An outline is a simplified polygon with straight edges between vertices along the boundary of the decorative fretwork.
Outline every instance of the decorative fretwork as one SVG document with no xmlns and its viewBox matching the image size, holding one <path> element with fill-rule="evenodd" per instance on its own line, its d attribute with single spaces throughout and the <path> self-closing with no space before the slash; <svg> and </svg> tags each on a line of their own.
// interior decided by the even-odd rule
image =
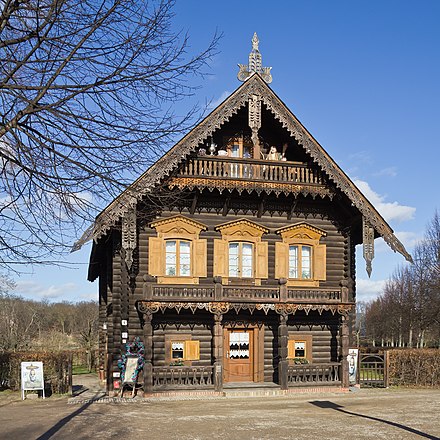
<svg viewBox="0 0 440 440">
<path fill-rule="evenodd" d="M 247 65 L 238 64 L 239 68 L 239 71 L 237 76 L 240 81 L 245 81 L 250 78 L 252 74 L 257 73 L 262 77 L 264 81 L 268 84 L 272 82 L 271 67 L 262 67 L 262 58 L 261 54 L 259 50 L 259 40 L 257 35 L 255 31 L 252 40 L 252 50 L 249 55 L 249 64 Z"/>
<path fill-rule="evenodd" d="M 337 314 L 347 317 L 355 305 L 341 304 L 292 304 L 280 303 L 276 304 L 270 303 L 240 303 L 218 302 L 161 302 L 137 301 L 137 308 L 140 313 L 148 315 L 161 311 L 163 314 L 168 309 L 173 309 L 179 314 L 181 310 L 190 310 L 194 315 L 197 310 L 205 310 L 213 314 L 224 314 L 234 309 L 237 315 L 242 311 L 249 311 L 252 316 L 255 310 L 262 311 L 267 315 L 269 311 L 273 311 L 280 315 L 293 315 L 298 311 L 304 311 L 307 315 L 312 311 L 317 311 L 320 315 L 325 311 L 330 311 L 333 315 Z"/>
<path fill-rule="evenodd" d="M 137 217 L 136 210 L 136 206 L 133 206 L 129 211 L 125 213 L 122 219 L 122 247 L 125 251 L 125 261 L 128 268 L 130 270 L 132 266 L 133 262 L 133 252 L 136 247 L 136 240 L 137 236 L 136 221 Z"/>
<path fill-rule="evenodd" d="M 370 278 L 372 269 L 372 261 L 374 257 L 374 228 L 367 222 L 365 218 L 363 218 L 363 256 L 366 262 L 366 270 Z"/>
<path fill-rule="evenodd" d="M 412 261 L 411 255 L 407 252 L 402 244 L 394 235 L 390 227 L 365 197 L 296 118 L 270 89 L 258 75 L 254 75 L 234 92 L 223 104 L 218 107 L 165 155 L 160 159 L 132 185 L 110 204 L 97 218 L 93 232 L 93 238 L 97 240 L 116 224 L 123 215 L 135 204 L 137 199 L 141 199 L 147 194 L 151 193 L 154 187 L 175 170 L 181 162 L 185 158 L 225 123 L 255 95 L 260 96 L 263 103 L 274 115 L 285 129 L 293 136 L 311 158 L 326 174 L 342 192 L 346 194 L 350 201 L 363 215 L 370 224 L 394 251 L 401 253 L 408 261 Z M 88 237 L 83 237 L 82 242 L 86 241 Z"/>
</svg>

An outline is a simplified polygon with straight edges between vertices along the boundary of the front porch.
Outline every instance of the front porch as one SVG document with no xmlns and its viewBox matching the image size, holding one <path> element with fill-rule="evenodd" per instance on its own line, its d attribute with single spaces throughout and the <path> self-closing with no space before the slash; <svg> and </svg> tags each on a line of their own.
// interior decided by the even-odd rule
<svg viewBox="0 0 440 440">
<path fill-rule="evenodd" d="M 241 303 L 237 304 L 223 303 L 162 303 L 143 301 L 138 303 L 138 309 L 143 315 L 145 354 L 145 364 L 143 374 L 143 390 L 146 395 L 175 391 L 203 391 L 222 392 L 233 389 L 261 388 L 282 390 L 323 387 L 339 388 L 348 386 L 348 370 L 345 365 L 343 353 L 348 347 L 348 332 L 346 319 L 347 309 L 337 305 L 309 304 L 305 307 L 291 304 L 268 304 Z M 301 362 L 291 354 L 294 340 L 300 341 L 298 350 L 303 350 Z M 189 355 L 179 352 L 188 346 Z"/>
</svg>

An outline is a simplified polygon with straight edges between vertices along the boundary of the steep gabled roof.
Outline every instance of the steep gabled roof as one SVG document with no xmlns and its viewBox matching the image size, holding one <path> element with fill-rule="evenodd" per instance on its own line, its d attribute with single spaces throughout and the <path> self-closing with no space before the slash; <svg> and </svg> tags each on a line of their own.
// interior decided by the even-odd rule
<svg viewBox="0 0 440 440">
<path fill-rule="evenodd" d="M 251 99 L 257 99 L 264 103 L 267 108 L 289 133 L 311 157 L 362 214 L 364 218 L 394 251 L 401 253 L 408 261 L 412 261 L 411 257 L 402 244 L 395 236 L 391 228 L 379 213 L 323 148 L 256 72 L 183 138 L 165 154 L 143 174 L 128 188 L 115 199 L 98 215 L 91 234 L 95 241 L 102 236 L 124 216 L 141 199 L 174 170 L 185 157 L 192 152 L 227 121 L 235 113 Z"/>
</svg>

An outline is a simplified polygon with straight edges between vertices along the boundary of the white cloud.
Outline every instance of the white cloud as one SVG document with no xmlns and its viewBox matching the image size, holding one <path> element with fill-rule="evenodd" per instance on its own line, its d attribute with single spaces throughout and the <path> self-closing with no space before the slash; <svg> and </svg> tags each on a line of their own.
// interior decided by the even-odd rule
<svg viewBox="0 0 440 440">
<path fill-rule="evenodd" d="M 356 282 L 357 301 L 368 301 L 376 299 L 383 291 L 386 281 L 387 280 L 373 280 L 358 278 Z"/>
<path fill-rule="evenodd" d="M 209 104 L 208 108 L 211 110 L 215 109 L 215 108 L 223 102 L 223 101 L 232 93 L 228 91 L 224 91 L 221 95 L 220 97 L 215 100 L 214 100 Z"/>
<path fill-rule="evenodd" d="M 394 177 L 397 176 L 397 171 L 396 167 L 386 167 L 388 168 L 384 168 L 373 174 L 373 175 L 377 177 L 382 176 Z"/>
<path fill-rule="evenodd" d="M 355 178 L 354 183 L 359 189 L 375 207 L 384 218 L 389 222 L 393 221 L 400 222 L 411 220 L 414 216 L 416 209 L 417 208 L 398 204 L 398 202 L 385 202 L 386 197 L 377 193 L 371 188 L 367 182 Z"/>
<path fill-rule="evenodd" d="M 395 234 L 400 241 L 404 244 L 405 248 L 414 248 L 416 244 L 423 240 L 423 233 L 418 233 L 406 231 L 402 231 L 398 232 L 395 232 Z"/>
<path fill-rule="evenodd" d="M 46 299 L 50 300 L 63 299 L 67 299 L 67 295 L 71 294 L 77 290 L 77 285 L 74 283 L 68 283 L 56 285 L 45 286 L 37 282 L 33 281 L 20 281 L 20 280 L 16 282 L 15 294 L 28 298 L 38 300 Z"/>
</svg>

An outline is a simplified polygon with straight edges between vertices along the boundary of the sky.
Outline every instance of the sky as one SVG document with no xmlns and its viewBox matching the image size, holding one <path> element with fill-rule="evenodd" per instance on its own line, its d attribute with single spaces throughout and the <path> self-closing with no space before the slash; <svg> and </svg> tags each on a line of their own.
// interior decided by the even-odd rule
<svg viewBox="0 0 440 440">
<path fill-rule="evenodd" d="M 272 66 L 273 83 L 269 85 L 356 184 L 388 222 L 410 253 L 423 235 L 427 224 L 439 208 L 440 111 L 440 0 L 358 0 L 341 1 L 337 0 L 241 1 L 224 0 L 220 2 L 185 0 L 178 0 L 175 9 L 174 27 L 189 32 L 189 53 L 204 50 L 216 30 L 222 34 L 217 54 L 205 69 L 206 77 L 196 83 L 201 86 L 194 97 L 200 104 L 210 100 L 212 108 L 221 102 L 241 84 L 237 79 L 238 63 L 247 64 L 253 33 L 257 31 L 264 66 Z M 15 280 L 17 285 L 15 292 L 25 298 L 74 301 L 97 299 L 97 283 L 86 282 L 90 244 L 65 258 L 65 267 L 32 267 Z M 394 253 L 381 239 L 377 239 L 372 277 L 368 278 L 359 245 L 357 260 L 357 300 L 367 301 L 378 297 L 385 282 L 399 265 L 406 264 L 402 255 Z"/>
</svg>

